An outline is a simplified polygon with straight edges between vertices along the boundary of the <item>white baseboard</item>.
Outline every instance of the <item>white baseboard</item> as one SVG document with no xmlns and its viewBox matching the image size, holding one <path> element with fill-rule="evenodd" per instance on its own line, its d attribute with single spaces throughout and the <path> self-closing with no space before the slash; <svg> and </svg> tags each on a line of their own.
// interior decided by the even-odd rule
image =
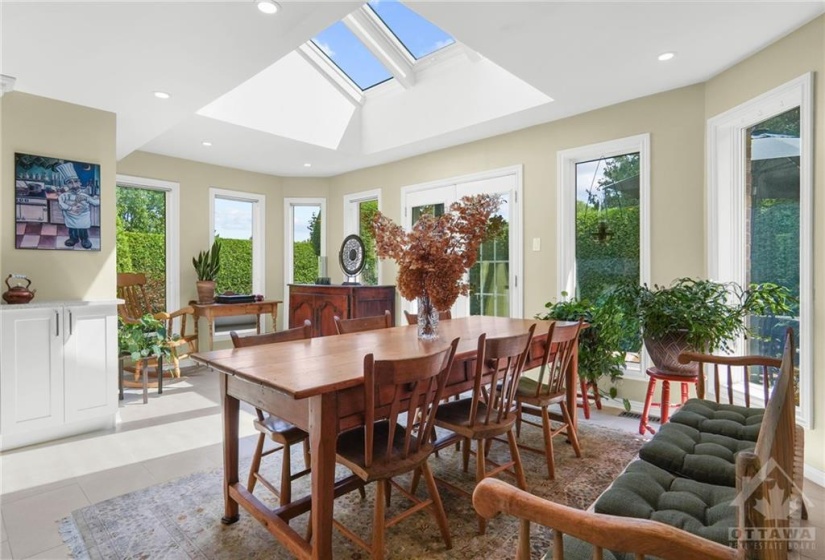
<svg viewBox="0 0 825 560">
<path fill-rule="evenodd" d="M 817 469 L 806 464 L 804 467 L 804 477 L 814 483 L 822 487 L 825 487 L 825 472 Z"/>
</svg>

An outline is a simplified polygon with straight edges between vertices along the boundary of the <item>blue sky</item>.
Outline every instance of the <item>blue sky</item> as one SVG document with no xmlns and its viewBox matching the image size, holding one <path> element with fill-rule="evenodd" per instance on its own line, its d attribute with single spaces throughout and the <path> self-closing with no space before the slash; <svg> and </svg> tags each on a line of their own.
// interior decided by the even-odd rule
<svg viewBox="0 0 825 560">
<path fill-rule="evenodd" d="M 252 236 L 252 213 L 253 203 L 216 197 L 214 204 L 214 221 L 215 233 L 223 238 L 234 239 L 250 239 Z"/>
</svg>

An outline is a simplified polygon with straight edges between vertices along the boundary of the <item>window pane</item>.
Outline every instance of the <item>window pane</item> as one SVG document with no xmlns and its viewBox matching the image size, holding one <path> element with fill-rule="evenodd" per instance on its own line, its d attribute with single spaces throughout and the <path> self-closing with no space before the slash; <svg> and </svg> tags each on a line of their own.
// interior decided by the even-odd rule
<svg viewBox="0 0 825 560">
<path fill-rule="evenodd" d="M 305 205 L 300 206 L 293 206 L 293 283 L 312 284 L 319 276 L 318 256 L 320 256 L 321 224 L 321 207 L 317 205 Z"/>
<path fill-rule="evenodd" d="M 253 214 L 254 202 L 217 197 L 214 201 L 214 212 L 215 236 L 221 240 L 221 265 L 216 284 L 216 290 L 219 294 L 228 291 L 240 294 L 252 294 L 253 264 Z"/>
<path fill-rule="evenodd" d="M 117 222 L 117 272 L 131 272 L 144 273 L 147 278 L 146 291 L 150 306 L 155 312 L 166 311 L 166 193 L 158 190 L 118 186 L 116 190 Z"/>
<path fill-rule="evenodd" d="M 414 225 L 423 214 L 430 214 L 438 217 L 444 214 L 445 206 L 442 202 L 437 204 L 412 207 L 412 218 L 411 223 Z"/>
<path fill-rule="evenodd" d="M 470 314 L 506 317 L 510 317 L 509 302 L 510 298 L 509 281 L 509 225 L 505 219 L 509 214 L 509 201 L 507 195 L 502 195 L 502 204 L 496 215 L 504 220 L 503 228 L 495 238 L 487 241 L 481 245 L 477 262 L 469 271 L 470 294 Z"/>
<path fill-rule="evenodd" d="M 454 38 L 398 1 L 392 0 L 372 0 L 368 5 L 378 16 L 415 59 L 419 59 L 454 43 Z"/>
<path fill-rule="evenodd" d="M 576 164 L 576 187 L 577 192 L 576 215 L 576 247 L 577 297 L 591 301 L 598 299 L 605 289 L 624 283 L 640 283 L 640 225 L 639 152 Z M 640 341 L 631 333 L 622 345 L 622 350 L 632 352 L 639 351 Z"/>
<path fill-rule="evenodd" d="M 368 285 L 377 285 L 378 281 L 377 260 L 375 241 L 371 225 L 372 220 L 378 210 L 378 200 L 371 200 L 369 201 L 363 201 L 358 203 L 359 226 L 359 234 L 363 241 L 365 246 L 365 264 L 361 274 L 361 283 Z"/>
<path fill-rule="evenodd" d="M 746 132 L 748 206 L 750 218 L 748 232 L 748 283 L 770 282 L 786 287 L 794 297 L 799 298 L 800 263 L 800 112 L 798 107 L 753 126 Z M 791 316 L 777 317 L 751 316 L 751 326 L 765 341 L 752 337 L 748 339 L 748 352 L 779 357 L 782 353 L 785 329 L 792 327 L 795 331 L 795 339 L 799 341 L 799 309 L 797 304 Z M 761 383 L 759 376 L 755 376 L 752 381 Z M 799 352 L 795 357 L 798 366 Z"/>
<path fill-rule="evenodd" d="M 339 21 L 318 34 L 312 41 L 328 58 L 362 90 L 368 89 L 391 78 L 389 71 L 385 68 L 347 27 L 343 22 Z"/>
</svg>

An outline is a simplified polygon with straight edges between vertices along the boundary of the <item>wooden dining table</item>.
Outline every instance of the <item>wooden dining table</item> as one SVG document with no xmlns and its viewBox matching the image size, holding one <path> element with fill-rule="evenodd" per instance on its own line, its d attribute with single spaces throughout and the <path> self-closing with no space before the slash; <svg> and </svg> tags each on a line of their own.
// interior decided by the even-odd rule
<svg viewBox="0 0 825 560">
<path fill-rule="evenodd" d="M 491 338 L 525 333 L 533 323 L 537 326 L 527 368 L 537 366 L 541 360 L 550 321 L 476 316 L 443 321 L 439 325 L 439 338 L 433 341 L 418 340 L 416 326 L 407 326 L 275 344 L 197 353 L 191 358 L 220 374 L 223 422 L 225 525 L 239 520 L 239 504 L 262 524 L 297 558 L 332 559 L 333 503 L 336 496 L 356 489 L 360 481 L 335 483 L 336 443 L 339 432 L 363 423 L 363 366 L 365 354 L 373 353 L 377 359 L 399 359 L 433 352 L 446 346 L 456 337 L 460 338 L 455 361 L 447 381 L 445 396 L 457 395 L 472 388 L 478 337 L 484 332 Z M 238 461 L 240 400 L 293 423 L 310 434 L 311 462 L 311 494 L 273 510 L 262 503 L 239 482 Z M 577 357 L 574 353 L 566 382 L 568 410 L 576 411 Z M 289 525 L 288 521 L 309 511 L 313 538 L 310 543 Z M 557 322 L 556 328 L 576 328 L 576 323 Z"/>
</svg>

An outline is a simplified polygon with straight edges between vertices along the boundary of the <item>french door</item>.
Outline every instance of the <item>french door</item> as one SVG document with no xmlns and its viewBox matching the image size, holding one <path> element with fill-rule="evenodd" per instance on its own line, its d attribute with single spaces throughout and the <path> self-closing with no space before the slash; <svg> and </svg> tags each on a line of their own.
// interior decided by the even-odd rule
<svg viewBox="0 0 825 560">
<path fill-rule="evenodd" d="M 451 204 L 465 196 L 481 194 L 496 194 L 502 197 L 502 204 L 497 214 L 504 219 L 505 226 L 497 237 L 487 241 L 480 246 L 478 261 L 470 270 L 466 278 L 470 286 L 469 296 L 459 296 L 451 311 L 454 317 L 481 315 L 509 317 L 521 317 L 523 304 L 521 281 L 521 210 L 520 205 L 521 167 L 507 169 L 425 185 L 404 188 L 404 225 L 408 230 L 425 213 L 439 216 L 448 211 Z M 415 311 L 415 302 L 405 302 L 406 309 Z"/>
</svg>

